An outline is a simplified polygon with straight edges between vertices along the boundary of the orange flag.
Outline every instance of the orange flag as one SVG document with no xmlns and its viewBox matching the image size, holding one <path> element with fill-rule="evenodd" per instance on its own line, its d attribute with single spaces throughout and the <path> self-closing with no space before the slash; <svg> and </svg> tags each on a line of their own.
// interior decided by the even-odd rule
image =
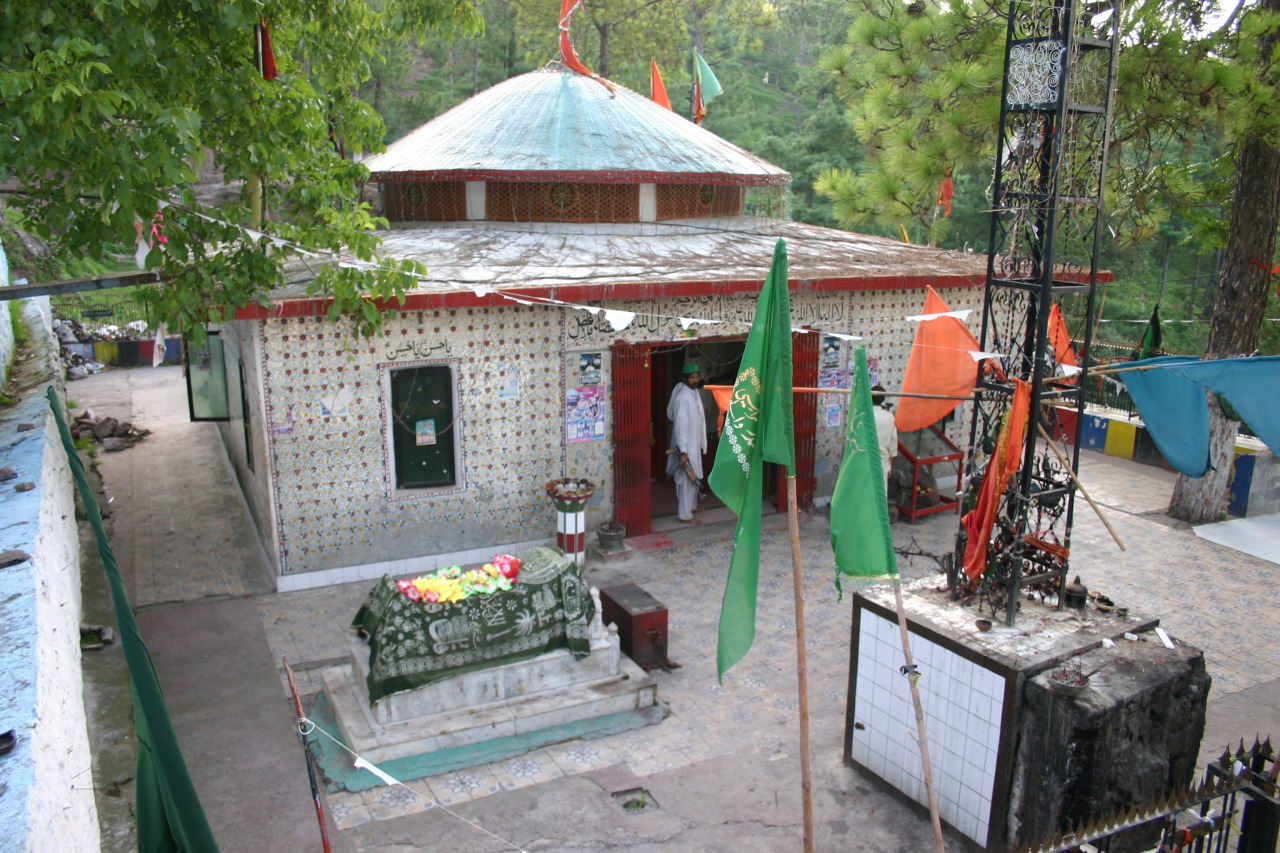
<svg viewBox="0 0 1280 853">
<path fill-rule="evenodd" d="M 651 59 L 651 99 L 659 105 L 669 110 L 672 109 L 667 92 L 655 60 Z"/>
<path fill-rule="evenodd" d="M 1021 379 L 1013 378 L 1014 394 L 995 448 L 989 459 L 976 506 L 961 519 L 967 535 L 963 565 L 965 572 L 971 581 L 976 581 L 985 572 L 991 531 L 999 511 L 1000 500 L 1010 478 L 1020 467 L 1024 440 L 1029 418 L 1031 386 Z"/>
<path fill-rule="evenodd" d="M 570 21 L 573 13 L 581 0 L 562 0 L 559 21 L 559 48 L 561 61 L 564 65 L 577 72 L 591 77 L 591 72 L 582 62 L 578 56 L 570 38 Z"/>
<path fill-rule="evenodd" d="M 942 206 L 944 210 L 944 217 L 950 217 L 952 210 L 952 201 L 954 197 L 954 182 L 949 172 L 941 183 L 938 198 L 936 204 Z"/>
<path fill-rule="evenodd" d="M 971 394 L 977 382 L 978 368 L 970 352 L 980 350 L 977 341 L 960 320 L 954 317 L 939 316 L 933 319 L 920 321 L 910 353 L 902 390 L 903 394 L 930 394 L 963 397 Z M 899 434 L 927 428 L 953 411 L 960 400 L 930 399 L 903 396 L 900 401 L 894 419 Z M 951 310 L 932 287 L 928 287 L 924 310 L 925 316 L 946 314 Z"/>
<path fill-rule="evenodd" d="M 1071 338 L 1058 304 L 1054 303 L 1051 308 L 1048 326 L 1049 341 L 1053 349 L 1056 364 L 1074 367 L 1078 366 L 1078 361 L 1071 347 Z M 1077 380 L 1074 375 L 1059 379 L 1064 382 L 1073 383 Z"/>
<path fill-rule="evenodd" d="M 717 429 L 717 435 L 722 432 L 726 415 L 731 405 L 734 386 L 730 385 L 705 385 L 704 388 L 712 393 L 717 405 L 718 410 Z"/>
</svg>

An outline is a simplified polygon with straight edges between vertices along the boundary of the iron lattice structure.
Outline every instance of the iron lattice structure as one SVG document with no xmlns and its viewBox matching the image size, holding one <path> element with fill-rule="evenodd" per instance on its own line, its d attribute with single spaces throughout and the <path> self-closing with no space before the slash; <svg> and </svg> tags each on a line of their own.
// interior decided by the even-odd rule
<svg viewBox="0 0 1280 853">
<path fill-rule="evenodd" d="M 1086 318 L 1079 364 L 1088 366 L 1103 215 L 1103 191 L 1109 145 L 1117 47 L 1117 10 L 1110 2 L 1091 3 L 1086 0 L 1012 0 L 1009 13 L 981 342 L 983 351 L 1003 353 L 998 367 L 989 361 L 981 374 L 976 395 L 969 457 L 981 472 L 1012 403 L 1015 378 L 1030 385 L 1030 411 L 1018 474 L 1000 497 L 984 575 L 967 590 L 982 596 L 1012 626 L 1022 590 L 1058 593 L 1067 578 L 1075 492 L 1072 476 L 1078 465 L 1079 427 L 1083 420 L 1085 372 L 1075 377 L 1061 375 L 1049 337 L 1049 315 L 1054 301 L 1069 295 L 1083 300 Z M 1051 435 L 1063 435 L 1054 406 L 1075 410 L 1071 448 L 1062 450 L 1041 440 L 1041 428 Z M 966 498 L 970 506 L 981 478 L 974 476 Z M 966 545 L 961 527 L 957 558 Z M 955 571 L 959 584 L 969 579 Z"/>
</svg>

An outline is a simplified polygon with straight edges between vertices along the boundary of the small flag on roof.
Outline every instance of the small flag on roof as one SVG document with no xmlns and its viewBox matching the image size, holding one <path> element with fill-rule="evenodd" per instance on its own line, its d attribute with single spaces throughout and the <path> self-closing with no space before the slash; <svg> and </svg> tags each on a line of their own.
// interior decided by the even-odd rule
<svg viewBox="0 0 1280 853">
<path fill-rule="evenodd" d="M 668 95 L 658 67 L 655 60 L 651 59 L 651 100 L 668 110 L 672 109 Z"/>
<path fill-rule="evenodd" d="M 706 114 L 706 105 L 715 97 L 722 93 L 722 88 L 706 62 L 699 53 L 695 51 L 694 60 L 693 121 L 700 125 Z"/>
</svg>

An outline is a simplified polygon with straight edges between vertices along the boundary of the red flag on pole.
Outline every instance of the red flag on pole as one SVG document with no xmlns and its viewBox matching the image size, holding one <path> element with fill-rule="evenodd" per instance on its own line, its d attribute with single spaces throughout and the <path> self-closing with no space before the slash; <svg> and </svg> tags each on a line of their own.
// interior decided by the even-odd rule
<svg viewBox="0 0 1280 853">
<path fill-rule="evenodd" d="M 655 60 L 651 59 L 651 99 L 659 105 L 669 110 L 672 110 L 671 104 L 666 89 Z"/>
<path fill-rule="evenodd" d="M 278 76 L 271 38 L 268 27 L 266 17 L 262 17 L 255 30 L 255 65 L 261 73 L 264 80 L 271 80 Z"/>
<path fill-rule="evenodd" d="M 592 72 L 584 65 L 578 56 L 570 38 L 570 20 L 581 0 L 562 0 L 559 21 L 559 48 L 561 61 L 564 65 L 577 72 L 591 77 Z"/>
</svg>

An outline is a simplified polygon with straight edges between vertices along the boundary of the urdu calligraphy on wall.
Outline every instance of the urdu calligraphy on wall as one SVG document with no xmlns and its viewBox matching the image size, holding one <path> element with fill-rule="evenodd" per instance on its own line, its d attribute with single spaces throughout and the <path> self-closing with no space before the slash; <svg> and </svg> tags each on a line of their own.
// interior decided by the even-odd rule
<svg viewBox="0 0 1280 853">
<path fill-rule="evenodd" d="M 441 338 L 432 341 L 426 340 L 396 341 L 388 337 L 383 346 L 383 357 L 388 360 L 393 361 L 430 358 L 451 354 L 452 346 L 450 339 Z"/>
</svg>

